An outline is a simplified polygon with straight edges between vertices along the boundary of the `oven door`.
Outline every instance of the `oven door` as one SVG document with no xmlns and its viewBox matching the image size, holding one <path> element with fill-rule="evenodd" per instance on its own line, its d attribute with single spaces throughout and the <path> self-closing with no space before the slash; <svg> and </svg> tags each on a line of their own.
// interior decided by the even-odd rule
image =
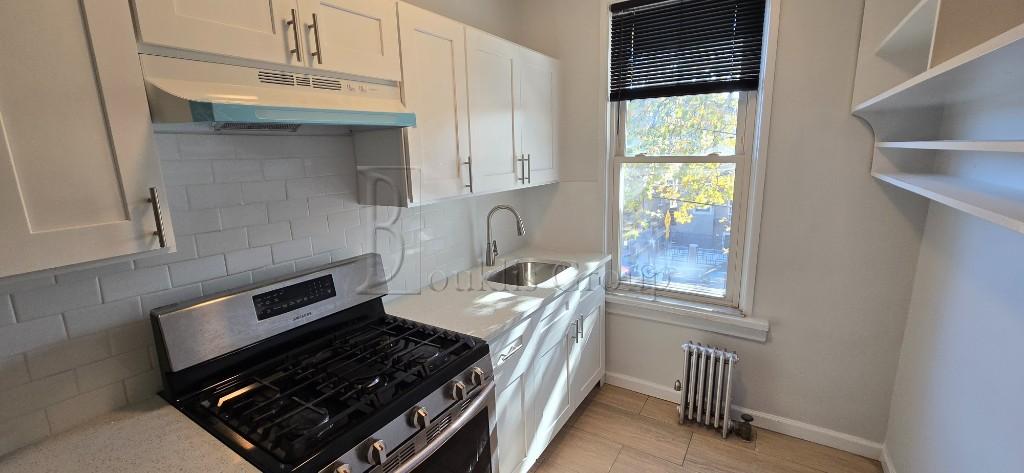
<svg viewBox="0 0 1024 473">
<path fill-rule="evenodd" d="M 492 473 L 496 472 L 494 453 L 496 447 L 495 422 L 495 405 L 494 386 L 493 382 L 483 387 L 470 404 L 458 418 L 424 448 L 418 452 L 405 463 L 395 469 L 393 473 Z"/>
</svg>

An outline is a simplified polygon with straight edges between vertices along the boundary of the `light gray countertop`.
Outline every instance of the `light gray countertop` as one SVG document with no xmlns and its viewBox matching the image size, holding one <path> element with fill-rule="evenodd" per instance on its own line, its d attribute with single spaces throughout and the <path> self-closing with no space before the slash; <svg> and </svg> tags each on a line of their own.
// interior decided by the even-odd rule
<svg viewBox="0 0 1024 473">
<path fill-rule="evenodd" d="M 113 413 L 0 458 L 0 472 L 59 472 L 78 471 L 131 472 L 256 472 L 254 467 L 176 409 L 159 398 L 153 398 Z M 495 267 L 478 267 L 462 271 L 442 282 L 422 290 L 420 294 L 398 296 L 385 303 L 386 311 L 394 315 L 487 339 L 495 336 L 544 305 L 563 291 L 608 262 L 610 256 L 594 253 L 572 253 L 534 248 L 525 248 L 500 257 Z M 575 266 L 554 281 L 534 289 L 516 288 L 484 281 L 483 277 L 506 263 L 522 258 L 569 262 Z"/>
</svg>

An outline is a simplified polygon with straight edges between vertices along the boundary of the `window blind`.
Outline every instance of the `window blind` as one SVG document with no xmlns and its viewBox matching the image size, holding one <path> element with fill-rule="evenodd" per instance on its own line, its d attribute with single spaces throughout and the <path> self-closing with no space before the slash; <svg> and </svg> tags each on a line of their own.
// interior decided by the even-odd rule
<svg viewBox="0 0 1024 473">
<path fill-rule="evenodd" d="M 631 0 L 611 5 L 610 100 L 617 101 L 657 97 L 751 90 L 758 88 L 766 0 Z"/>
</svg>

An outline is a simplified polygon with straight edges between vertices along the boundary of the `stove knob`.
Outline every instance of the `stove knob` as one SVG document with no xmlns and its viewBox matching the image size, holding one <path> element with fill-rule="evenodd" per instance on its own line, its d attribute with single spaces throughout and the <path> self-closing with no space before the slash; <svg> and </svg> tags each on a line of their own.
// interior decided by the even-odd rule
<svg viewBox="0 0 1024 473">
<path fill-rule="evenodd" d="M 462 382 L 456 382 L 451 385 L 451 392 L 450 394 L 453 400 L 461 401 L 466 398 L 466 385 Z"/>
<path fill-rule="evenodd" d="M 381 465 L 387 460 L 386 445 L 382 440 L 374 440 L 369 446 L 367 454 L 367 458 L 370 463 L 374 465 Z"/>
<path fill-rule="evenodd" d="M 483 385 L 485 377 L 485 373 L 480 367 L 475 367 L 471 369 L 470 375 L 471 383 L 476 386 L 480 386 Z"/>
<path fill-rule="evenodd" d="M 430 420 L 428 412 L 424 407 L 418 406 L 412 411 L 412 422 L 413 426 L 423 429 L 427 428 L 430 424 Z"/>
<path fill-rule="evenodd" d="M 335 473 L 352 473 L 350 466 L 347 464 L 342 464 L 335 469 Z"/>
</svg>

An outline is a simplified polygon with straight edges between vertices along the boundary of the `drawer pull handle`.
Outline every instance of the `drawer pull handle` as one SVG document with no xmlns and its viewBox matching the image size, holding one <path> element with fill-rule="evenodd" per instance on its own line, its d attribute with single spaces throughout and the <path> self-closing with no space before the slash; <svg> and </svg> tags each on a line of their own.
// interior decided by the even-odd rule
<svg viewBox="0 0 1024 473">
<path fill-rule="evenodd" d="M 498 361 L 499 365 L 506 361 L 523 348 L 524 345 L 521 343 L 517 343 L 515 347 L 506 353 L 501 354 Z"/>
</svg>

